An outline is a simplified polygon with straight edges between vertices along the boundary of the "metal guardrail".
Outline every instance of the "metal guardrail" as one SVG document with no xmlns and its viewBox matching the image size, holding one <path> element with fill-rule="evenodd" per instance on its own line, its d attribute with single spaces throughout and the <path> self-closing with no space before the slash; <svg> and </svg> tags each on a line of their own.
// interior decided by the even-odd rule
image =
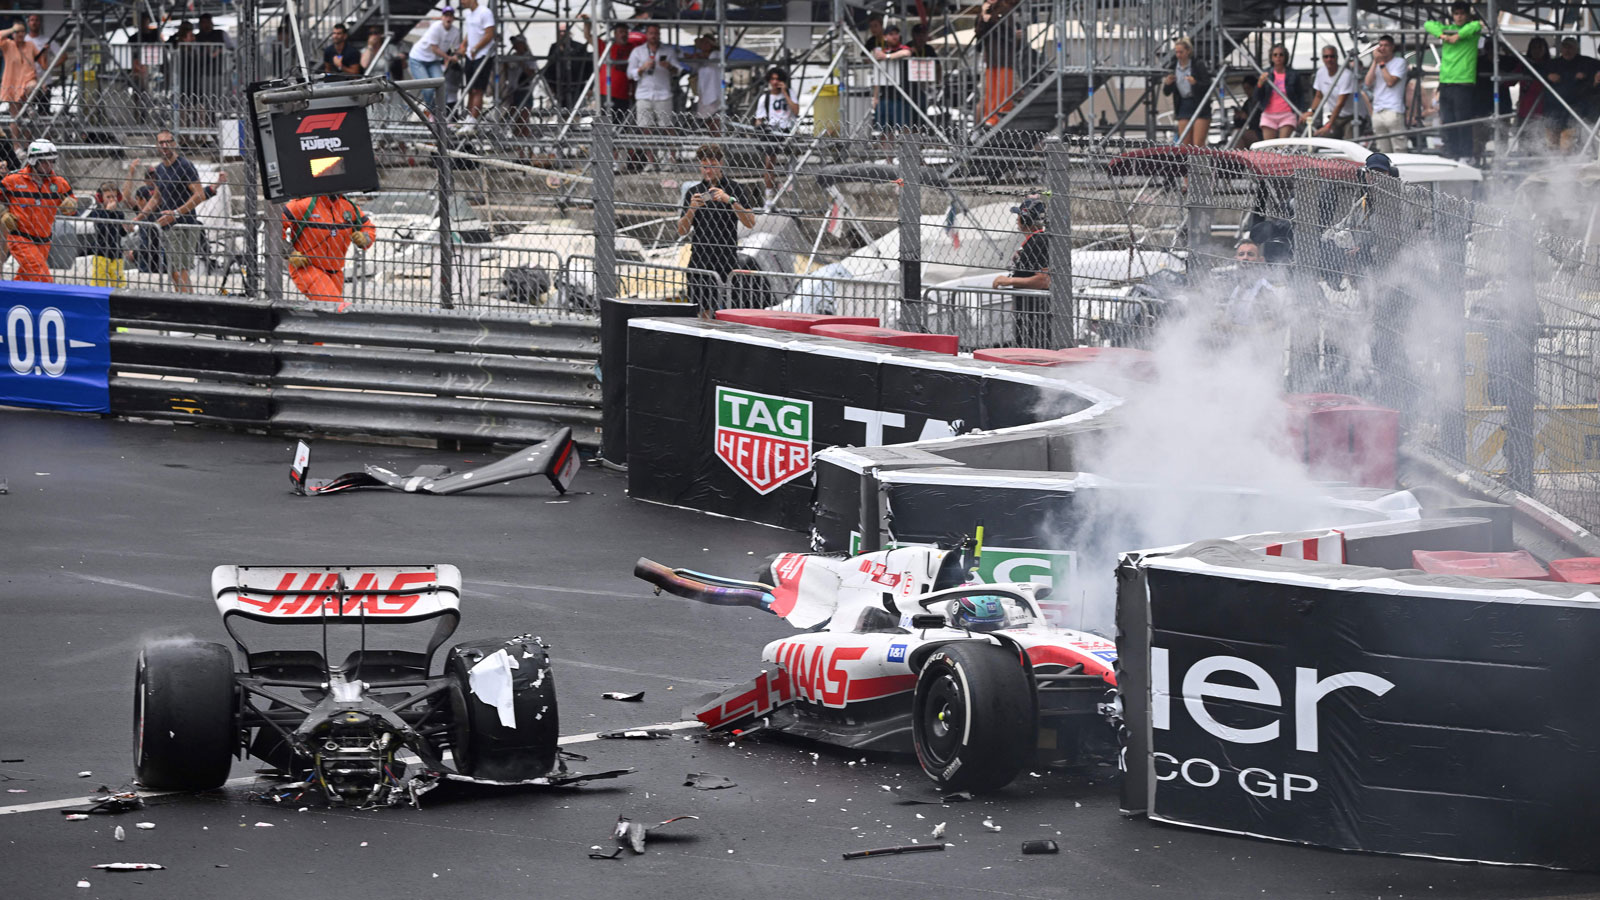
<svg viewBox="0 0 1600 900">
<path fill-rule="evenodd" d="M 116 291 L 111 294 L 111 409 L 117 414 L 220 423 L 273 430 L 487 442 L 533 443 L 569 425 L 581 447 L 598 448 L 601 397 L 594 363 L 600 353 L 597 321 L 521 316 L 495 311 L 406 311 L 331 313 L 240 298 Z"/>
<path fill-rule="evenodd" d="M 1002 347 L 1055 348 L 1049 292 L 975 287 L 936 287 L 923 290 L 921 315 L 927 332 L 958 335 L 961 351 Z M 1109 297 L 1081 294 L 1073 297 L 1070 331 L 1077 346 L 1145 347 L 1156 323 L 1156 313 L 1148 302 L 1137 298 Z"/>
<path fill-rule="evenodd" d="M 897 278 L 886 276 L 889 280 L 850 279 L 812 275 L 797 275 L 737 269 L 729 274 L 729 308 L 761 308 L 778 305 L 798 312 L 877 317 L 888 328 L 900 321 L 900 289 Z"/>
</svg>

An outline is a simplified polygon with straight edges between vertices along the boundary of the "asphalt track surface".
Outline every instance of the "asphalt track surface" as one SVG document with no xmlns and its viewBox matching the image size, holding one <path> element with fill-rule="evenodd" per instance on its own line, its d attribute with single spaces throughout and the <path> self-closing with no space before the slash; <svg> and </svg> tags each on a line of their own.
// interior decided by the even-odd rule
<svg viewBox="0 0 1600 900">
<path fill-rule="evenodd" d="M 291 441 L 209 430 L 0 409 L 0 472 L 11 492 L 0 496 L 0 789 L 0 855 L 0 898 L 466 898 L 949 897 L 1101 898 L 1396 897 L 1529 898 L 1600 896 L 1600 875 L 1339 853 L 1161 826 L 1117 814 L 1114 778 L 1042 771 L 989 798 L 944 806 L 906 803 L 933 794 L 911 757 L 862 756 L 780 739 L 729 746 L 690 730 L 656 741 L 593 740 L 586 733 L 676 720 L 695 696 L 753 675 L 760 645 L 791 630 L 766 614 L 654 597 L 629 574 L 636 556 L 741 575 L 763 554 L 803 547 L 799 535 L 627 500 L 624 476 L 586 466 L 565 503 L 540 478 L 444 499 L 376 491 L 300 499 L 287 491 Z M 216 793 L 154 797 L 145 811 L 68 822 L 62 804 L 128 781 L 133 660 L 141 640 L 174 634 L 226 641 L 208 593 L 209 570 L 220 563 L 306 563 L 453 562 L 465 577 L 461 639 L 536 632 L 553 644 L 562 728 L 585 771 L 636 766 L 633 776 L 563 790 L 443 788 L 424 796 L 421 808 L 358 812 L 262 802 L 248 762 L 235 763 L 231 785 Z M 365 462 L 463 464 L 480 456 L 324 441 L 314 446 L 313 474 L 329 476 Z M 621 814 L 642 822 L 696 814 L 651 838 L 644 856 L 589 860 Z M 843 861 L 840 852 L 921 841 L 946 822 L 945 852 Z M 690 771 L 727 776 L 738 786 L 710 792 L 683 786 Z M 159 862 L 165 871 L 110 873 L 89 868 L 107 862 Z M 1022 856 L 1022 840 L 1056 839 L 1057 856 Z M 602 700 L 611 690 L 647 691 L 643 704 Z"/>
</svg>

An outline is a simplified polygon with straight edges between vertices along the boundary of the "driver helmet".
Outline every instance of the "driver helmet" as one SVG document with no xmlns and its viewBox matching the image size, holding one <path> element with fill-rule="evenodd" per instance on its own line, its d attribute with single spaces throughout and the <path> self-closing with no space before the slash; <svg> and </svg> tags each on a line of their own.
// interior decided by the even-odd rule
<svg viewBox="0 0 1600 900">
<path fill-rule="evenodd" d="M 951 622 L 954 627 L 981 632 L 990 632 L 1006 627 L 1009 623 L 1007 612 L 999 597 L 991 595 L 976 595 L 959 598 L 955 603 L 951 616 Z"/>
<path fill-rule="evenodd" d="M 56 161 L 59 156 L 57 148 L 53 142 L 47 139 L 36 139 L 29 144 L 26 151 L 26 165 L 39 160 Z"/>
<path fill-rule="evenodd" d="M 1374 152 L 1368 156 L 1365 162 L 1365 168 L 1393 177 L 1399 177 L 1399 172 L 1388 155 L 1380 152 Z"/>
</svg>

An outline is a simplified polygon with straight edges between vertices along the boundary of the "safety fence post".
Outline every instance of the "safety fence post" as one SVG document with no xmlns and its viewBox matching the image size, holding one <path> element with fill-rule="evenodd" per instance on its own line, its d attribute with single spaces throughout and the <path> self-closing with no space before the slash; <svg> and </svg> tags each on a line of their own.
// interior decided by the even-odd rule
<svg viewBox="0 0 1600 900">
<path fill-rule="evenodd" d="M 897 140 L 899 187 L 898 207 L 899 229 L 899 255 L 901 274 L 901 295 L 903 303 L 902 328 L 909 331 L 927 331 L 921 301 L 922 287 L 921 214 L 921 163 L 920 146 L 910 134 L 902 133 Z"/>
<path fill-rule="evenodd" d="M 1049 307 L 1048 350 L 1075 346 L 1075 313 L 1072 289 L 1071 238 L 1072 231 L 1070 165 L 1070 152 L 1060 136 L 1052 136 L 1045 141 L 1045 164 L 1047 201 L 1046 231 L 1049 236 Z"/>
<path fill-rule="evenodd" d="M 234 113 L 239 124 L 244 200 L 244 242 L 239 260 L 245 271 L 241 272 L 245 296 L 256 297 L 259 293 L 262 211 L 258 196 L 259 187 L 256 160 L 256 132 L 254 111 L 249 97 L 241 87 L 258 81 L 258 56 L 254 52 L 237 53 L 241 89 L 234 90 Z M 257 0 L 242 0 L 239 7 L 238 46 L 249 48 L 257 47 L 256 26 Z M 229 252 L 225 265 L 231 265 L 233 261 Z"/>
<path fill-rule="evenodd" d="M 604 109 L 595 117 L 591 160 L 593 176 L 593 208 L 595 244 L 594 296 L 597 303 L 615 298 L 617 292 L 614 149 L 615 145 L 615 124 L 608 109 Z"/>
<path fill-rule="evenodd" d="M 439 251 L 439 307 L 446 309 L 453 308 L 454 264 L 453 230 L 450 220 L 449 200 L 454 196 L 453 181 L 453 162 L 450 156 L 450 139 L 446 124 L 447 106 L 445 102 L 445 91 L 441 88 L 434 91 L 432 130 L 435 138 L 436 150 L 435 160 L 438 167 L 439 202 L 438 229 Z"/>
</svg>

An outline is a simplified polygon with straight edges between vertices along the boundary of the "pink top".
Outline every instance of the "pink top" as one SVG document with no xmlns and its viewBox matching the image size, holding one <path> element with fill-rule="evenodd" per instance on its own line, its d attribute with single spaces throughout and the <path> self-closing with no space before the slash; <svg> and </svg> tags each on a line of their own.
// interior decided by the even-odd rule
<svg viewBox="0 0 1600 900">
<path fill-rule="evenodd" d="M 19 46 L 14 39 L 8 36 L 0 39 L 0 55 L 3 55 L 5 67 L 3 78 L 0 78 L 0 102 L 15 103 L 24 99 L 36 80 L 35 68 L 25 49 L 25 45 Z"/>
<path fill-rule="evenodd" d="M 1291 112 L 1291 106 L 1285 98 L 1287 73 L 1279 73 L 1273 70 L 1272 77 L 1276 89 L 1268 100 L 1263 111 L 1265 114 L 1284 113 Z"/>
</svg>

